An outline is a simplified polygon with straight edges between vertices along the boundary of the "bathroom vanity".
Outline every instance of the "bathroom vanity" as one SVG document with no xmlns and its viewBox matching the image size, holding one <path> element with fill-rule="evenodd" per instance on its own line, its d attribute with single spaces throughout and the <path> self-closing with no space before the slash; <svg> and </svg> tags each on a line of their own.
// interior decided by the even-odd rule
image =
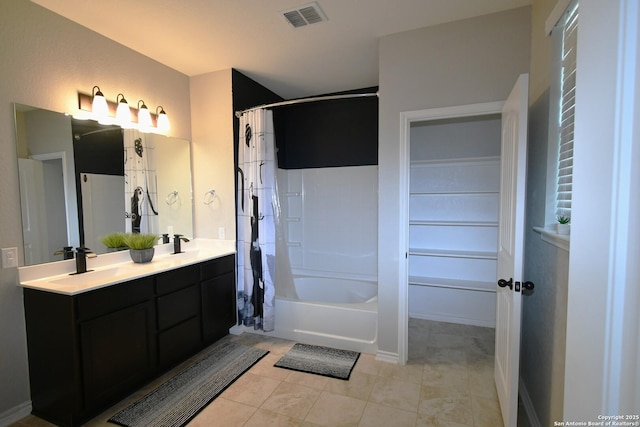
<svg viewBox="0 0 640 427">
<path fill-rule="evenodd" d="M 150 263 L 138 265 L 125 261 L 97 268 L 87 273 L 76 275 L 64 274 L 23 281 L 30 377 L 33 414 L 58 425 L 69 426 L 80 425 L 151 380 L 227 334 L 236 321 L 235 250 L 218 248 L 217 250 L 187 249 L 181 254 L 160 254 Z"/>
</svg>

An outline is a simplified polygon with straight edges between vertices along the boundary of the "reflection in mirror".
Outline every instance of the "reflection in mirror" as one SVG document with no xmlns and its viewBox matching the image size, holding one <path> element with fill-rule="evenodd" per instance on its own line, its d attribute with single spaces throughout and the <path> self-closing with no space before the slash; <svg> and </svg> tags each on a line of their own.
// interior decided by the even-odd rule
<svg viewBox="0 0 640 427">
<path fill-rule="evenodd" d="M 137 182 L 132 171 L 126 170 L 125 140 L 131 140 L 130 165 L 136 162 L 141 148 L 136 149 L 136 140 L 141 140 L 147 153 L 154 153 L 155 167 L 148 165 L 142 176 L 146 181 L 150 169 L 156 172 L 155 184 L 134 186 L 154 189 L 155 199 L 146 209 L 152 213 L 155 223 L 148 231 L 160 234 L 170 231 L 193 237 L 190 150 L 189 141 L 153 134 L 123 134 L 134 131 L 99 124 L 93 121 L 76 120 L 67 115 L 22 105 L 15 104 L 16 132 L 24 243 L 24 266 L 62 260 L 64 247 L 85 245 L 97 253 L 107 252 L 107 248 L 100 242 L 100 237 L 116 231 L 130 231 L 135 225 L 132 219 L 132 189 L 126 195 L 127 177 L 131 176 L 129 184 Z"/>
</svg>

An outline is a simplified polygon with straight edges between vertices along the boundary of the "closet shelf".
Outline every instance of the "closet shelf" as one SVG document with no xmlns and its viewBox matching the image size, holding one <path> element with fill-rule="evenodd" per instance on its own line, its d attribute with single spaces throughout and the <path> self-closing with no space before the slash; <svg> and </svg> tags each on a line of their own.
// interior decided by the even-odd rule
<svg viewBox="0 0 640 427">
<path fill-rule="evenodd" d="M 432 220 L 410 220 L 409 223 L 410 225 L 423 226 L 461 226 L 484 227 L 498 227 L 498 221 L 454 221 Z"/>
<path fill-rule="evenodd" d="M 475 291 L 496 293 L 496 283 L 484 281 L 476 281 L 455 279 L 414 276 L 409 276 L 409 285 L 433 287 Z"/>
<path fill-rule="evenodd" d="M 409 196 L 419 196 L 440 195 L 447 196 L 470 195 L 494 195 L 499 194 L 499 191 L 481 190 L 433 190 L 431 191 L 411 191 Z"/>
<path fill-rule="evenodd" d="M 451 158 L 443 159 L 433 159 L 411 160 L 410 163 L 411 166 L 432 168 L 433 167 L 448 167 L 470 165 L 474 166 L 486 164 L 491 165 L 500 165 L 500 156 L 479 156 L 477 157 Z"/>
<path fill-rule="evenodd" d="M 483 251 L 448 250 L 439 249 L 411 248 L 409 248 L 409 255 L 422 256 L 455 258 L 478 259 L 497 260 L 497 252 Z"/>
</svg>

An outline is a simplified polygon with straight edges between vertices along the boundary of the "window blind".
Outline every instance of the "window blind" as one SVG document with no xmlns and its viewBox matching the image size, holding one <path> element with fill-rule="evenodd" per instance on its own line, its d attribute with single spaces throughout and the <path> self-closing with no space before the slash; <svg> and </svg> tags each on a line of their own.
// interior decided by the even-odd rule
<svg viewBox="0 0 640 427">
<path fill-rule="evenodd" d="M 559 141 L 558 164 L 556 208 L 556 214 L 571 217 L 572 187 L 574 135 L 576 67 L 577 36 L 578 20 L 578 5 L 576 5 L 566 13 L 564 21 L 562 41 L 561 88 L 559 127 Z"/>
</svg>

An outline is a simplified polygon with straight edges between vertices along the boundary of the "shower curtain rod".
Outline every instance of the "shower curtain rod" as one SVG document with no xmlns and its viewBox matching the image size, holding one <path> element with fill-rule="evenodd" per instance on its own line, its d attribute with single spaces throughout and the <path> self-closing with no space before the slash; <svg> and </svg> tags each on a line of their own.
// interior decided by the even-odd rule
<svg viewBox="0 0 640 427">
<path fill-rule="evenodd" d="M 262 105 L 239 111 L 235 112 L 236 117 L 239 118 L 245 113 L 259 109 L 277 107 L 290 105 L 304 103 L 320 101 L 343 99 L 353 98 L 366 97 L 378 96 L 378 91 L 374 93 L 346 94 L 340 95 L 330 95 L 306 98 L 303 98 L 286 101 L 277 102 L 275 103 Z"/>
</svg>

